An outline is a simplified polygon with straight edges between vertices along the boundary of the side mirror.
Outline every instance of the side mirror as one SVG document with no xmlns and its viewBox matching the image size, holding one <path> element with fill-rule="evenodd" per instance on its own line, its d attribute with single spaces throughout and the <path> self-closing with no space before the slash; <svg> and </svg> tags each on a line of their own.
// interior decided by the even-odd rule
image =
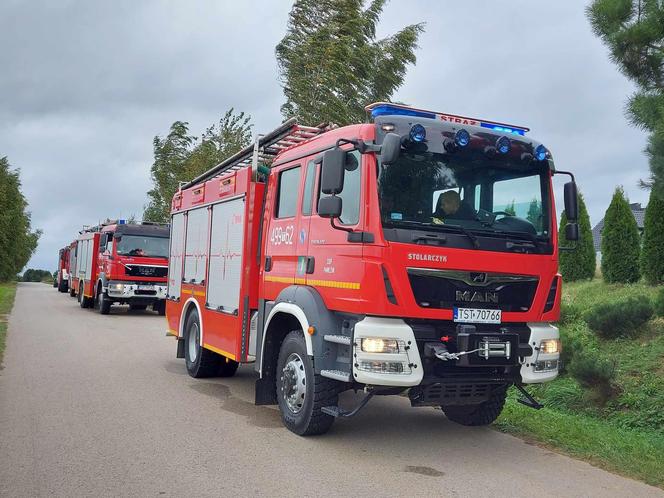
<svg viewBox="0 0 664 498">
<path fill-rule="evenodd" d="M 568 220 L 572 223 L 578 221 L 578 193 L 576 183 L 573 181 L 564 184 L 564 198 L 565 212 Z"/>
<path fill-rule="evenodd" d="M 342 209 L 342 199 L 334 195 L 330 196 L 323 197 L 319 200 L 318 207 L 318 216 L 325 218 L 337 218 L 341 215 Z"/>
<path fill-rule="evenodd" d="M 579 239 L 579 228 L 578 223 L 574 222 L 572 223 L 568 223 L 565 228 L 565 236 L 568 241 L 578 241 Z"/>
<path fill-rule="evenodd" d="M 382 163 L 388 165 L 394 163 L 398 158 L 400 153 L 401 147 L 401 138 L 398 134 L 394 133 L 387 133 L 383 141 L 381 148 L 380 155 Z"/>
<path fill-rule="evenodd" d="M 343 190 L 346 156 L 347 153 L 338 146 L 324 152 L 323 156 L 321 174 L 321 190 L 324 194 L 335 195 L 339 193 Z"/>
</svg>

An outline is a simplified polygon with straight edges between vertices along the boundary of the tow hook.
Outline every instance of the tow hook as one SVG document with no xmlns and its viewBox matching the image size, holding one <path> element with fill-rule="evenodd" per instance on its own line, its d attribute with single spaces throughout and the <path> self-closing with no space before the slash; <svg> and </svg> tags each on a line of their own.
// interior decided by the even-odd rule
<svg viewBox="0 0 664 498">
<path fill-rule="evenodd" d="M 521 384 L 513 384 L 520 392 L 525 398 L 518 398 L 517 401 L 522 404 L 528 407 L 538 410 L 544 407 L 544 406 L 532 397 L 525 389 Z"/>
</svg>

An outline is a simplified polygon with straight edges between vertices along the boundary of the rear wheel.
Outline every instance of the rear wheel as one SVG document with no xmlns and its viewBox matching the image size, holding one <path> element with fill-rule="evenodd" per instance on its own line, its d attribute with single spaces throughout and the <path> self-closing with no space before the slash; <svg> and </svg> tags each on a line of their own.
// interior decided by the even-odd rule
<svg viewBox="0 0 664 498">
<path fill-rule="evenodd" d="M 499 386 L 493 390 L 488 401 L 475 405 L 447 406 L 442 406 L 443 411 L 449 420 L 467 426 L 477 426 L 488 425 L 494 422 L 500 414 L 503 408 L 506 398 L 507 386 Z"/>
<path fill-rule="evenodd" d="M 225 358 L 207 349 L 201 347 L 200 320 L 197 312 L 193 311 L 188 315 L 185 326 L 185 357 L 186 367 L 189 375 L 195 378 L 215 377 L 219 372 Z"/>
<path fill-rule="evenodd" d="M 322 408 L 326 406 L 338 406 L 338 382 L 315 374 L 312 363 L 307 353 L 305 341 L 302 332 L 298 330 L 290 332 L 283 341 L 278 358 L 276 386 L 277 390 L 277 398 L 284 425 L 293 432 L 302 436 L 322 434 L 329 430 L 334 421 L 333 417 L 322 412 Z"/>
<path fill-rule="evenodd" d="M 81 308 L 89 308 L 90 306 L 90 298 L 86 297 L 84 294 L 84 283 L 82 280 L 79 285 L 78 294 L 78 298 L 79 304 Z"/>
<path fill-rule="evenodd" d="M 76 295 L 76 290 L 73 284 L 69 286 L 69 293 L 70 297 L 75 297 Z"/>
</svg>

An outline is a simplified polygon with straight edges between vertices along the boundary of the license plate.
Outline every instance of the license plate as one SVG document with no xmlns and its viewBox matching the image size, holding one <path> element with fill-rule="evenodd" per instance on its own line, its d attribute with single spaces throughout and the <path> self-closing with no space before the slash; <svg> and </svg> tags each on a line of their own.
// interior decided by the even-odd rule
<svg viewBox="0 0 664 498">
<path fill-rule="evenodd" d="M 152 285 L 138 285 L 138 289 L 141 290 L 154 290 L 154 286 Z"/>
<path fill-rule="evenodd" d="M 454 315 L 454 322 L 467 323 L 499 324 L 501 323 L 501 310 L 489 309 L 455 308 L 453 309 Z"/>
</svg>

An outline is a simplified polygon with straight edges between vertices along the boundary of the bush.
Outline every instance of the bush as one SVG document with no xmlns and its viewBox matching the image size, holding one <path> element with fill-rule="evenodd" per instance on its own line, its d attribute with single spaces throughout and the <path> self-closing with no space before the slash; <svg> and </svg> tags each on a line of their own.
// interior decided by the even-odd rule
<svg viewBox="0 0 664 498">
<path fill-rule="evenodd" d="M 608 359 L 600 355 L 597 351 L 590 349 L 577 351 L 571 364 L 568 369 L 570 374 L 582 387 L 586 388 L 591 395 L 590 400 L 600 405 L 604 405 L 617 391 L 614 383 L 616 376 L 616 365 Z"/>
<path fill-rule="evenodd" d="M 660 317 L 664 317 L 664 288 L 661 288 L 658 292 L 655 298 L 654 303 L 654 310 L 656 315 Z"/>
<path fill-rule="evenodd" d="M 589 216 L 582 196 L 580 193 L 578 197 L 579 211 L 579 241 L 575 243 L 567 241 L 565 234 L 565 227 L 567 223 L 567 217 L 565 211 L 563 211 L 560 222 L 559 233 L 559 242 L 561 246 L 571 246 L 575 244 L 575 250 L 569 251 L 561 252 L 559 256 L 559 263 L 560 271 L 565 281 L 590 280 L 595 276 L 596 268 L 596 256 L 594 246 L 591 226 Z"/>
<path fill-rule="evenodd" d="M 642 272 L 647 282 L 652 285 L 656 285 L 664 283 L 664 244 L 664 216 L 661 215 L 664 211 L 664 200 L 654 188 L 651 193 L 648 205 L 645 212 L 644 224 L 643 243 L 640 262 Z"/>
<path fill-rule="evenodd" d="M 654 308 L 650 299 L 646 296 L 634 296 L 611 303 L 600 304 L 592 308 L 586 316 L 586 321 L 591 329 L 604 338 L 615 338 L 623 336 L 634 336 L 644 324 L 648 322 L 652 317 L 654 313 Z"/>
<path fill-rule="evenodd" d="M 637 224 L 621 187 L 618 187 L 608 208 L 605 215 L 601 246 L 602 251 L 601 268 L 604 280 L 609 283 L 630 283 L 637 282 L 640 278 L 639 260 L 640 256 L 640 242 Z"/>
</svg>

